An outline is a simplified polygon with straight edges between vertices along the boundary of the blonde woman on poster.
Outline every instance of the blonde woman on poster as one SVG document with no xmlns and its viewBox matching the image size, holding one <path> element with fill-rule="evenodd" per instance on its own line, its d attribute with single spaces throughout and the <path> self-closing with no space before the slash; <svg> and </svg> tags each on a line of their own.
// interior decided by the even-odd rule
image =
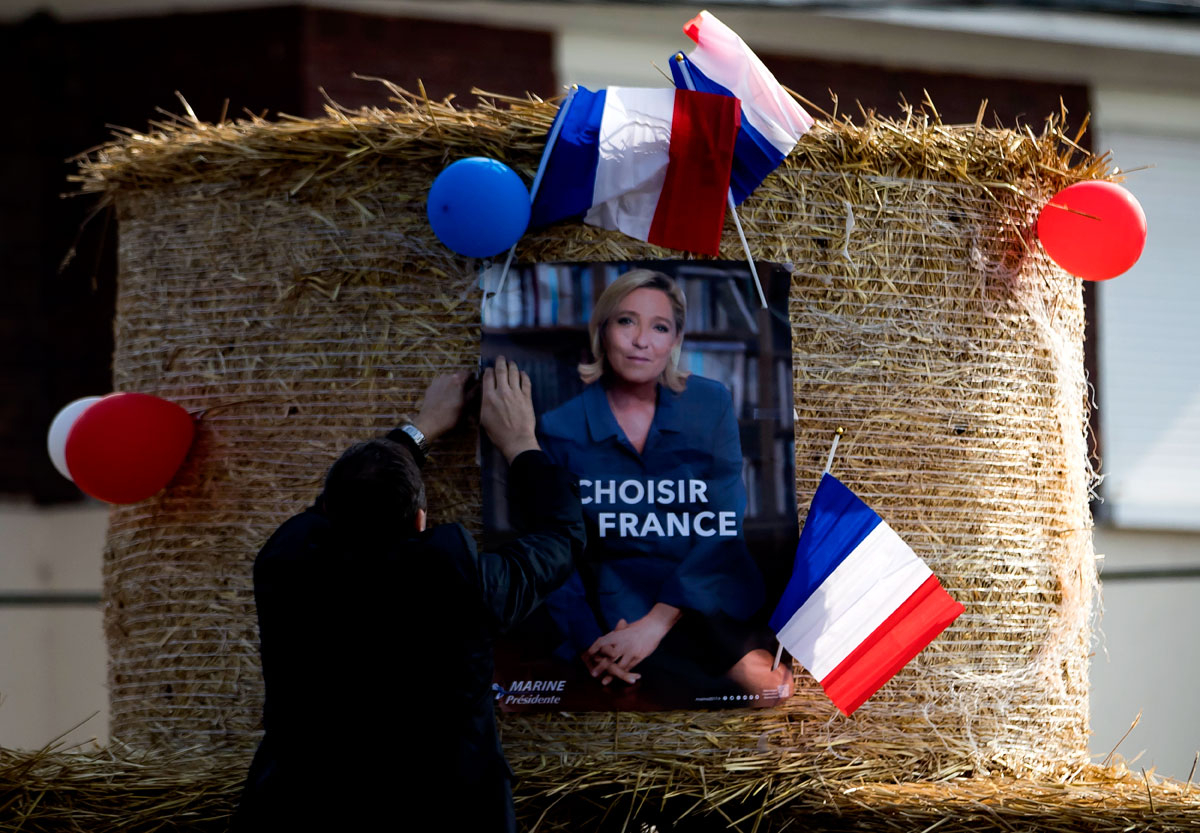
<svg viewBox="0 0 1200 833">
<path fill-rule="evenodd" d="M 791 671 L 786 663 L 774 669 L 771 637 L 751 622 L 765 601 L 762 575 L 746 547 L 742 526 L 746 503 L 738 425 L 729 391 L 720 383 L 678 369 L 687 301 L 675 281 L 663 273 L 637 268 L 621 276 L 600 295 L 588 326 L 594 362 L 579 365 L 584 391 L 542 417 L 540 431 L 543 449 L 578 478 L 589 532 L 588 549 L 574 576 L 546 602 L 563 639 L 557 656 L 579 658 L 599 686 L 637 685 L 645 702 L 662 707 L 725 700 L 767 706 L 791 693 Z"/>
</svg>

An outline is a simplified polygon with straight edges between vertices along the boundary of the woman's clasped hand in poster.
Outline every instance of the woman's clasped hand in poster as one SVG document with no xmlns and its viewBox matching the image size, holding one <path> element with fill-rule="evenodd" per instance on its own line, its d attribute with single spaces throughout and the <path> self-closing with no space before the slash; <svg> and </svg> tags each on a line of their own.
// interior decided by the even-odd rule
<svg viewBox="0 0 1200 833">
<path fill-rule="evenodd" d="M 615 677 L 631 684 L 639 680 L 641 676 L 632 670 L 644 659 L 654 653 L 662 640 L 682 615 L 680 609 L 663 603 L 657 603 L 646 616 L 630 624 L 623 619 L 619 619 L 613 631 L 597 639 L 583 655 L 583 659 L 593 677 L 600 678 L 603 684 L 608 685 Z"/>
</svg>

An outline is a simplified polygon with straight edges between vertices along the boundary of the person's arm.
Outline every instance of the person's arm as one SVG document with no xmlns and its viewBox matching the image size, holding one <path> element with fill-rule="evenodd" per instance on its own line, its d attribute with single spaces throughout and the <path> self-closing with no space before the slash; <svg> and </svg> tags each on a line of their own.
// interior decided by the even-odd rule
<svg viewBox="0 0 1200 833">
<path fill-rule="evenodd" d="M 457 424 L 469 394 L 465 386 L 470 375 L 469 371 L 461 370 L 456 372 L 437 376 L 426 389 L 417 417 L 402 424 L 388 433 L 386 438 L 405 446 L 410 452 L 419 468 L 423 467 L 430 445 Z"/>
<path fill-rule="evenodd" d="M 538 449 L 524 451 L 514 459 L 510 472 L 510 500 L 525 522 L 518 537 L 494 550 L 479 554 L 478 572 L 481 595 L 494 627 L 504 631 L 527 616 L 572 574 L 575 560 L 582 555 L 586 537 L 577 483 L 565 470 L 555 465 Z"/>
<path fill-rule="evenodd" d="M 509 487 L 511 512 L 520 520 L 519 537 L 492 552 L 481 553 L 478 558 L 478 577 L 482 600 L 496 628 L 505 630 L 525 617 L 571 574 L 575 558 L 581 555 L 586 539 L 577 482 L 562 468 L 553 464 L 540 448 L 535 434 L 536 420 L 533 411 L 529 376 L 500 356 L 493 367 L 486 369 L 482 383 L 481 426 L 510 464 Z"/>
</svg>

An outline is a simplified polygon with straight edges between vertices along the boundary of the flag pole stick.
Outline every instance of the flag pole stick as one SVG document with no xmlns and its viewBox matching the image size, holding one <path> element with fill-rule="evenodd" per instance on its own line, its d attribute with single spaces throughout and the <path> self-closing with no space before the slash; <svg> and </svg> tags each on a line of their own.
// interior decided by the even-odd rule
<svg viewBox="0 0 1200 833">
<path fill-rule="evenodd" d="M 833 442 L 831 446 L 823 474 L 829 474 L 831 470 L 833 459 L 840 440 L 844 433 L 844 428 L 839 426 L 836 430 Z M 777 640 L 777 648 L 771 670 L 774 671 L 778 666 L 780 662 L 783 649 L 782 643 Z"/>
<path fill-rule="evenodd" d="M 755 284 L 762 308 L 766 309 L 768 305 L 765 296 L 753 257 L 739 217 L 737 213 L 731 188 L 727 193 L 727 201 L 730 212 Z M 675 57 L 689 91 L 695 91 L 695 85 L 689 69 L 682 52 L 677 52 Z"/>
<path fill-rule="evenodd" d="M 843 427 L 838 427 L 836 430 L 834 439 L 828 456 L 826 465 L 822 474 L 829 474 L 831 470 L 833 459 L 840 440 L 844 432 Z"/>
<path fill-rule="evenodd" d="M 530 196 L 531 208 L 535 199 L 547 166 L 552 149 L 557 140 L 567 113 L 578 89 L 577 85 L 572 85 L 567 97 L 560 107 L 547 139 L 537 170 L 530 189 Z M 485 294 L 483 305 L 485 313 L 488 304 L 503 291 L 504 287 L 514 256 L 519 240 L 512 245 L 507 254 L 496 289 L 491 295 Z"/>
<path fill-rule="evenodd" d="M 768 305 L 765 296 L 753 257 L 750 251 L 744 231 L 735 207 L 731 189 L 727 194 L 728 204 L 743 250 L 751 271 L 758 294 L 762 308 L 766 309 Z"/>
</svg>

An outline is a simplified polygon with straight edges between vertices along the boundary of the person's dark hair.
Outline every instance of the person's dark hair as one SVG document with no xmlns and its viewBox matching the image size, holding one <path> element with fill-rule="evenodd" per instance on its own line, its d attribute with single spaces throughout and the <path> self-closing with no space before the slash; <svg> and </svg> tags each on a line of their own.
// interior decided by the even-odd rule
<svg viewBox="0 0 1200 833">
<path fill-rule="evenodd" d="M 409 451 L 400 444 L 384 438 L 378 438 L 351 446 L 333 465 L 326 476 L 323 497 L 324 510 L 334 523 L 351 531 L 366 533 L 385 527 L 402 536 L 411 532 L 418 510 L 425 509 L 425 491 L 420 472 Z"/>
</svg>

